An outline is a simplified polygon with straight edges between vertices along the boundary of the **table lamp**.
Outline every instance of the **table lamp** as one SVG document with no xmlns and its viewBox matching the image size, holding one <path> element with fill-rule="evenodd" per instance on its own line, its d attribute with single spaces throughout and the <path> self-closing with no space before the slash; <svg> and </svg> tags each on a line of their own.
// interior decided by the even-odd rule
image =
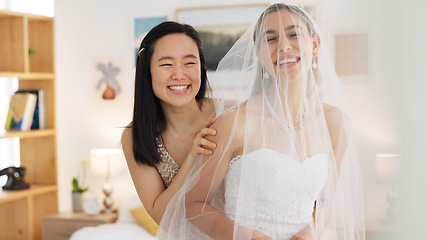
<svg viewBox="0 0 427 240">
<path fill-rule="evenodd" d="M 112 184 L 110 184 L 110 177 L 119 175 L 122 171 L 122 169 L 124 158 L 122 149 L 108 148 L 104 148 L 100 149 L 94 149 L 90 151 L 90 167 L 92 175 L 96 177 L 105 177 L 106 181 L 103 186 L 103 192 L 105 196 L 103 201 L 104 207 L 104 213 L 111 213 L 112 211 L 113 201 L 111 197 L 113 190 Z"/>
<path fill-rule="evenodd" d="M 397 182 L 398 184 L 399 175 L 399 171 L 401 158 L 401 154 L 376 154 L 375 164 L 376 174 L 376 178 L 377 182 L 384 184 L 388 184 L 392 185 L 392 189 L 387 195 L 387 202 L 390 204 L 387 210 L 387 214 L 390 220 L 392 221 L 397 218 L 397 215 L 399 210 L 398 205 L 398 193 L 396 187 Z"/>
</svg>

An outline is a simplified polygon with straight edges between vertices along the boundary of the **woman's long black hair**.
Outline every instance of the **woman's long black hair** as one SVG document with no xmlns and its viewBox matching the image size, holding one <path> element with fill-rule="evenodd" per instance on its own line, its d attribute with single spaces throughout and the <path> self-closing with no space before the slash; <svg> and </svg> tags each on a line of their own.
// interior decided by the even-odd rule
<svg viewBox="0 0 427 240">
<path fill-rule="evenodd" d="M 157 150 L 156 142 L 155 138 L 161 135 L 166 126 L 166 120 L 158 98 L 154 94 L 152 86 L 152 80 L 150 68 L 150 61 L 154 51 L 154 45 L 159 39 L 169 34 L 176 33 L 181 33 L 185 34 L 194 40 L 198 47 L 199 55 L 201 66 L 201 82 L 200 89 L 195 98 L 201 110 L 204 99 L 209 87 L 207 80 L 206 65 L 204 56 L 202 50 L 202 44 L 198 33 L 192 26 L 170 21 L 166 21 L 156 26 L 150 30 L 141 43 L 137 59 L 135 83 L 133 120 L 131 125 L 133 142 L 133 151 L 134 157 L 137 163 L 153 166 L 160 161 L 160 156 Z"/>
</svg>

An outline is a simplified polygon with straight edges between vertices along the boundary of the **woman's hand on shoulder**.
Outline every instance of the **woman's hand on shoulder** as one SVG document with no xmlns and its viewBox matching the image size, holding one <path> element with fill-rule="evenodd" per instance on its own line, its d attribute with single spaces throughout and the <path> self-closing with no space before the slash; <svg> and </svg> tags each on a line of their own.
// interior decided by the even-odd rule
<svg viewBox="0 0 427 240">
<path fill-rule="evenodd" d="M 200 130 L 195 139 L 193 145 L 193 147 L 190 153 L 194 158 L 199 154 L 212 155 L 213 151 L 216 147 L 216 143 L 212 141 L 207 139 L 206 136 L 215 136 L 217 132 L 216 131 L 215 129 L 210 128 L 213 123 L 215 123 L 216 119 L 217 118 L 211 118 L 205 125 L 205 127 Z"/>
</svg>

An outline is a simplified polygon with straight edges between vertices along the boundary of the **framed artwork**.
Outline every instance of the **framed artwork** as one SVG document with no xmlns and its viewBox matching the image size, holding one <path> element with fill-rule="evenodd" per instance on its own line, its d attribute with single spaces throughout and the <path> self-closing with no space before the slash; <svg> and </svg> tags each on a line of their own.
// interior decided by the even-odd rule
<svg viewBox="0 0 427 240">
<path fill-rule="evenodd" d="M 332 49 L 333 53 L 333 58 L 337 75 L 343 84 L 366 84 L 370 82 L 373 68 L 372 63 L 372 56 L 371 52 L 372 40 L 372 32 L 368 29 L 346 29 L 344 30 L 337 30 L 333 31 L 332 41 L 333 41 Z"/>
<path fill-rule="evenodd" d="M 138 54 L 139 48 L 142 41 L 145 36 L 152 28 L 161 23 L 168 20 L 166 16 L 161 16 L 159 17 L 137 17 L 133 18 L 133 28 L 134 32 L 133 41 L 133 49 L 135 65 L 136 65 L 136 61 Z"/>
<path fill-rule="evenodd" d="M 206 59 L 207 70 L 211 72 L 215 70 L 219 62 L 232 46 L 238 38 L 240 38 L 257 19 L 265 8 L 270 4 L 264 4 L 238 5 L 209 7 L 191 8 L 180 8 L 176 10 L 176 21 L 192 25 L 198 32 L 202 40 L 204 54 Z"/>
<path fill-rule="evenodd" d="M 99 58 L 93 59 L 92 66 L 92 72 L 93 77 L 92 88 L 92 104 L 95 109 L 112 109 L 123 108 L 126 104 L 125 100 L 126 100 L 124 92 L 125 84 L 126 80 L 125 75 L 125 62 L 124 58 Z"/>
</svg>

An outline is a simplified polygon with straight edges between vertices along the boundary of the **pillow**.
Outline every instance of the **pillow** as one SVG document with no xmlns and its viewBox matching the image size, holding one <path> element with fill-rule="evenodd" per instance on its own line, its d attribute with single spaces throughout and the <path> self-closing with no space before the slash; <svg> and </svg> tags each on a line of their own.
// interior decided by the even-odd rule
<svg viewBox="0 0 427 240">
<path fill-rule="evenodd" d="M 95 240 L 93 239 L 101 240 L 109 240 L 126 239 L 130 240 L 134 239 L 147 240 L 154 240 L 156 236 L 153 236 L 146 230 L 138 224 L 135 219 L 135 224 L 131 223 L 107 223 L 96 226 L 87 226 L 79 229 L 74 232 L 71 236 L 70 240 Z"/>
<path fill-rule="evenodd" d="M 156 236 L 159 227 L 158 225 L 152 218 L 145 209 L 144 206 L 140 206 L 136 208 L 134 208 L 129 210 L 133 216 L 139 223 L 142 227 L 146 229 L 148 232 L 154 236 Z"/>
<path fill-rule="evenodd" d="M 129 210 L 137 207 L 142 206 L 142 204 L 138 196 L 135 194 L 134 196 L 130 197 L 128 201 L 123 205 L 122 206 L 119 211 L 119 216 L 117 221 L 115 222 L 120 223 L 133 223 L 137 225 L 140 225 L 132 215 Z"/>
</svg>

